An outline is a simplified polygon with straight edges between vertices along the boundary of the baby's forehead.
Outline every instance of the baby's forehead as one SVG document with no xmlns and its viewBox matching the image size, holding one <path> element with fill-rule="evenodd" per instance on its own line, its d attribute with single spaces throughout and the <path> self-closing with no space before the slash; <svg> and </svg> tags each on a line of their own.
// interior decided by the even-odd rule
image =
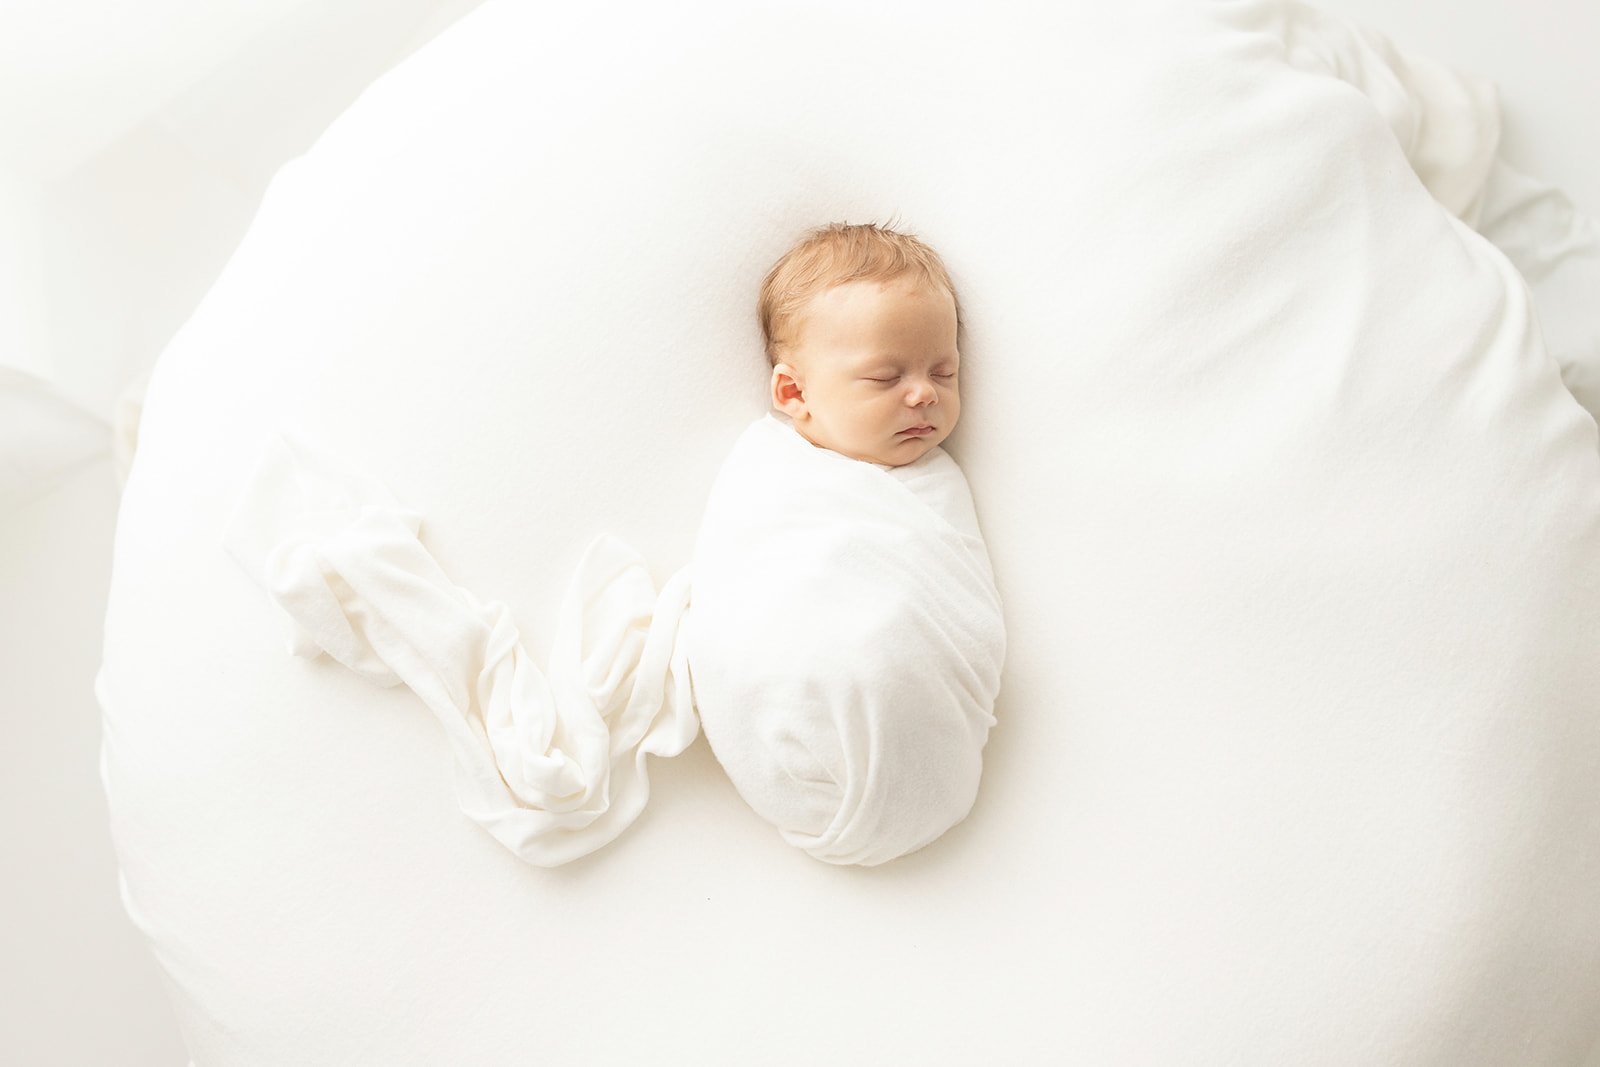
<svg viewBox="0 0 1600 1067">
<path fill-rule="evenodd" d="M 783 338 L 784 359 L 801 365 L 825 355 L 830 362 L 901 361 L 923 362 L 931 359 L 943 364 L 958 359 L 959 313 L 949 287 L 910 271 L 886 278 L 849 279 L 818 291 L 796 306 L 792 315 L 776 333 Z"/>
<path fill-rule="evenodd" d="M 947 288 L 934 281 L 908 274 L 886 279 L 847 280 L 819 289 L 798 306 L 793 313 L 794 325 L 802 327 L 805 323 L 881 312 L 885 307 L 894 307 L 898 313 L 930 320 L 944 317 L 955 308 L 954 296 Z M 922 298 L 931 295 L 945 298 L 931 303 Z"/>
</svg>

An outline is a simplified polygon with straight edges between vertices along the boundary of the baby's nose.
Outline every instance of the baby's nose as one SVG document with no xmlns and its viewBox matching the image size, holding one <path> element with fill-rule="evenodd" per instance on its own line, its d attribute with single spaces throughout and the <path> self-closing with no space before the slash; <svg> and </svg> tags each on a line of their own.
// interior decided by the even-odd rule
<svg viewBox="0 0 1600 1067">
<path fill-rule="evenodd" d="M 913 378 L 908 384 L 906 397 L 907 403 L 913 406 L 919 406 L 934 402 L 937 394 L 931 381 L 926 378 Z"/>
</svg>

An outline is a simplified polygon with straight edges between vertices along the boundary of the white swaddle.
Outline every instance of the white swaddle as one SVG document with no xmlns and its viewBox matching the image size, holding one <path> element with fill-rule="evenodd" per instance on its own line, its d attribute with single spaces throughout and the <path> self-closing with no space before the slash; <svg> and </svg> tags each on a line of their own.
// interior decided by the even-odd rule
<svg viewBox="0 0 1600 1067">
<path fill-rule="evenodd" d="M 975 798 L 1006 644 L 1000 604 L 965 477 L 942 448 L 898 469 L 862 462 L 811 445 L 785 422 L 769 414 L 746 429 L 713 486 L 695 553 L 694 606 L 684 626 L 695 699 L 709 742 L 744 799 L 789 841 L 828 863 L 879 864 L 924 846 L 967 816 Z"/>
<path fill-rule="evenodd" d="M 540 867 L 563 864 L 608 844 L 635 820 L 649 797 L 646 756 L 677 756 L 698 734 L 695 703 L 707 709 L 708 737 L 739 793 L 792 843 L 829 862 L 876 864 L 920 847 L 966 816 L 975 795 L 1004 651 L 999 604 L 964 478 L 942 449 L 893 471 L 816 449 L 770 416 L 746 431 L 718 479 L 697 550 L 706 604 L 689 612 L 690 568 L 678 571 L 658 595 L 642 559 L 614 537 L 600 537 L 587 549 L 566 592 L 547 672 L 534 665 L 504 604 L 483 602 L 453 583 L 418 539 L 420 517 L 401 508 L 381 483 L 306 442 L 279 437 L 269 444 L 227 524 L 224 546 L 293 621 L 291 652 L 311 659 L 324 652 L 378 686 L 409 685 L 443 724 L 456 756 L 456 795 L 463 810 L 521 858 Z M 685 619 L 696 621 L 693 667 Z"/>
</svg>

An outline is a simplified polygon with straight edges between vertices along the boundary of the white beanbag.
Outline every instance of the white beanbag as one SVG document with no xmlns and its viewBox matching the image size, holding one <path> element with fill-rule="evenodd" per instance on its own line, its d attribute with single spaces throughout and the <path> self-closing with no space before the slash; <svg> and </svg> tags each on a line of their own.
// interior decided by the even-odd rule
<svg viewBox="0 0 1600 1067">
<path fill-rule="evenodd" d="M 197 1067 L 562 1064 L 1573 1064 L 1600 1034 L 1600 454 L 1594 420 L 1567 393 L 1511 266 L 1419 182 L 1386 110 L 1344 74 L 1369 61 L 1303 66 L 1303 8 L 1261 0 L 1144 0 L 1092 5 L 868 3 L 539 5 L 491 0 L 374 86 L 269 192 L 249 238 L 154 372 L 119 525 L 102 675 L 105 782 L 129 914 L 151 940 Z M 611 845 L 552 870 L 521 862 L 458 809 L 449 734 L 409 687 L 375 688 L 337 663 L 285 655 L 278 610 L 223 549 L 223 531 L 263 438 L 283 428 L 346 457 L 424 517 L 423 545 L 452 583 L 504 606 L 530 656 L 548 662 L 566 585 L 593 538 L 610 533 L 638 549 L 657 587 L 689 560 L 718 465 L 766 405 L 754 299 L 764 271 L 806 226 L 896 217 L 943 254 L 967 313 L 962 423 L 947 445 L 968 478 L 1004 607 L 1007 658 L 976 805 L 933 846 L 873 868 L 821 864 L 786 843 L 745 803 L 704 744 L 652 764 L 650 805 Z M 1395 95 L 1426 130 L 1440 101 L 1485 99 L 1465 91 Z M 1494 130 L 1478 128 L 1446 172 L 1478 174 Z"/>
<path fill-rule="evenodd" d="M 791 843 L 828 862 L 876 865 L 921 848 L 966 816 L 976 796 L 1004 655 L 1002 609 L 965 480 L 950 456 L 937 447 L 915 462 L 892 470 L 815 447 L 777 416 L 768 414 L 747 428 L 717 476 L 695 548 L 692 610 L 685 639 L 697 708 L 713 750 L 741 795 Z"/>
</svg>

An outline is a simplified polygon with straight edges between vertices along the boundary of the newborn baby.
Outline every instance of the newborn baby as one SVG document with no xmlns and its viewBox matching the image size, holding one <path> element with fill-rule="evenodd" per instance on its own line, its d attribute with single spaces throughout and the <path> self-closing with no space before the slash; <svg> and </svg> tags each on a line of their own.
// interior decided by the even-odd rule
<svg viewBox="0 0 1600 1067">
<path fill-rule="evenodd" d="M 937 254 L 916 238 L 876 226 L 835 224 L 812 232 L 780 259 L 763 284 L 758 306 L 770 364 L 771 413 L 754 423 L 735 446 L 713 488 L 696 548 L 691 611 L 685 625 L 695 702 L 710 744 L 743 797 L 790 842 L 831 863 L 877 864 L 925 846 L 967 815 L 975 797 L 1005 650 L 1000 604 L 965 478 L 941 447 L 959 418 L 959 317 L 953 286 Z"/>
<path fill-rule="evenodd" d="M 379 481 L 308 441 L 270 440 L 226 527 L 227 549 L 291 619 L 294 651 L 311 659 L 326 654 L 379 685 L 409 685 L 441 721 L 456 755 L 456 791 L 463 810 L 516 854 L 539 866 L 557 866 L 604 846 L 635 820 L 649 796 L 645 757 L 676 755 L 694 740 L 696 706 L 709 741 L 741 795 L 790 842 L 831 863 L 876 864 L 920 848 L 966 816 L 976 794 L 1005 645 L 999 602 L 964 477 L 940 447 L 959 416 L 957 310 L 950 279 L 934 253 L 915 239 L 871 226 L 832 226 L 811 235 L 775 266 L 760 297 L 778 415 L 761 418 L 742 435 L 713 487 L 692 565 L 657 593 L 642 557 L 608 535 L 589 545 L 569 587 L 546 673 L 523 648 L 509 609 L 455 586 L 417 536 L 421 517 L 401 506 Z"/>
</svg>

